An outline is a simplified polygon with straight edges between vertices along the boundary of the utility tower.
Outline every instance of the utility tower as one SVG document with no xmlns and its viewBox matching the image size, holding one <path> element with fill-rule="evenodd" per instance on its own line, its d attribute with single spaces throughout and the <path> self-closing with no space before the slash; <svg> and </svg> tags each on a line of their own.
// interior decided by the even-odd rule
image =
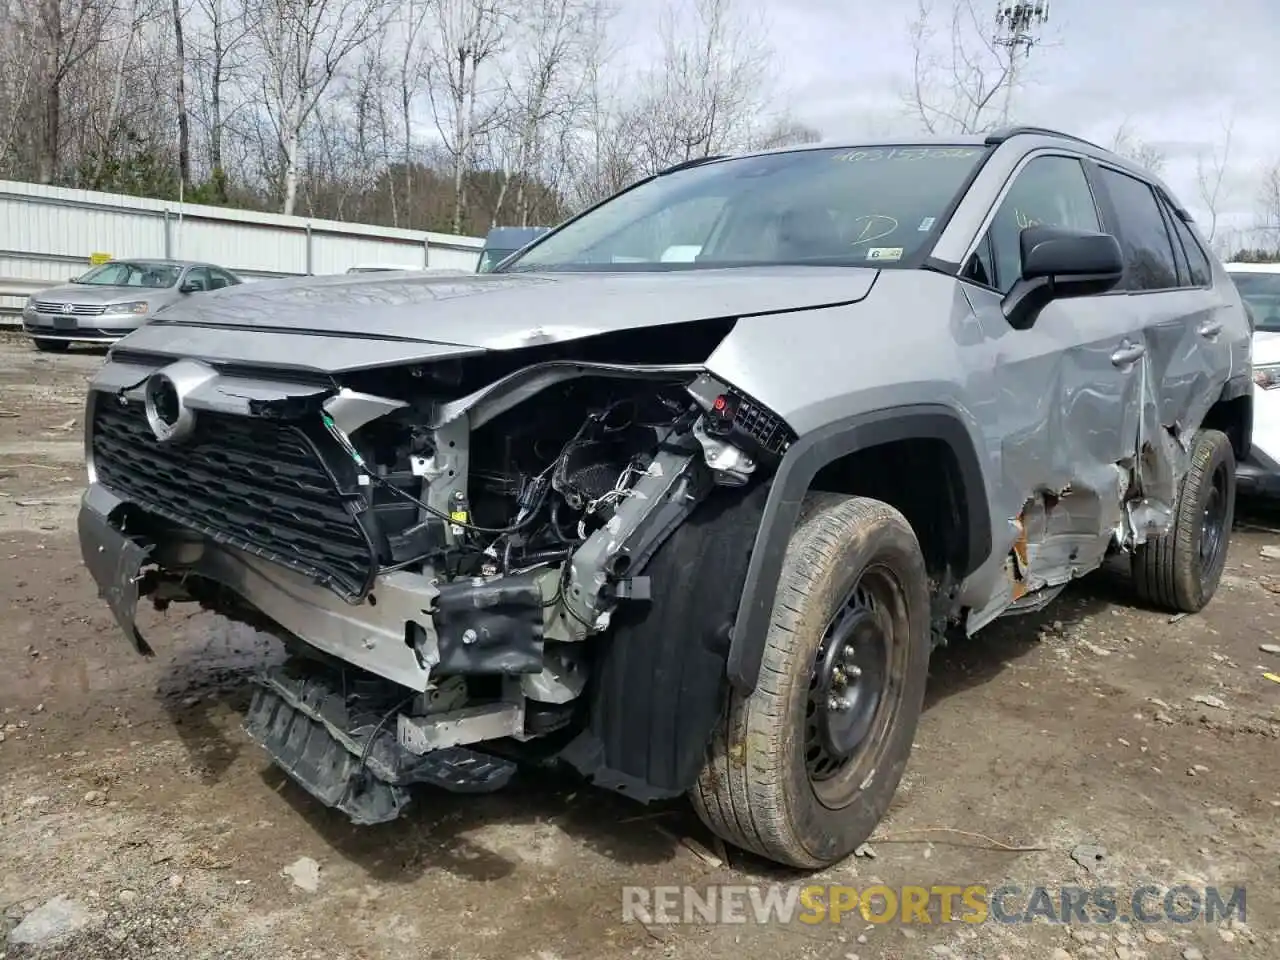
<svg viewBox="0 0 1280 960">
<path fill-rule="evenodd" d="M 995 22 L 996 32 L 992 42 L 1006 49 L 1008 60 L 1001 120 L 1003 126 L 1009 124 L 1013 93 L 1016 88 L 1022 63 L 1039 40 L 1038 33 L 1049 20 L 1049 0 L 1024 0 L 1020 2 L 1010 2 L 998 0 Z"/>
</svg>

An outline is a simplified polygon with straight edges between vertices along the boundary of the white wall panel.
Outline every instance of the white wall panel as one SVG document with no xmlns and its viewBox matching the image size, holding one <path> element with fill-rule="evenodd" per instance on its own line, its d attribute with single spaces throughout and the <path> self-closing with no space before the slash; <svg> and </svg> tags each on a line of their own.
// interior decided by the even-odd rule
<svg viewBox="0 0 1280 960">
<path fill-rule="evenodd" d="M 471 271 L 476 265 L 483 240 L 476 238 L 252 212 L 147 199 L 0 180 L 0 284 L 6 278 L 60 282 L 84 270 L 92 253 L 106 253 L 116 257 L 165 257 L 210 261 L 251 277 L 337 273 L 359 264 L 443 267 Z M 11 304 L 0 298 L 0 309 Z"/>
</svg>

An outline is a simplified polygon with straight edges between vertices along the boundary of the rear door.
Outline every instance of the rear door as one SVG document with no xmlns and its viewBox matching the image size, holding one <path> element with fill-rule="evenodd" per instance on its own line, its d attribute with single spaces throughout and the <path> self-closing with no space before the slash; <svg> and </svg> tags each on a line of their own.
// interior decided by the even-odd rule
<svg viewBox="0 0 1280 960">
<path fill-rule="evenodd" d="M 1126 258 L 1125 297 L 1142 324 L 1141 407 L 1138 441 L 1137 480 L 1148 515 L 1138 519 L 1138 528 L 1151 524 L 1150 533 L 1168 524 L 1191 437 L 1231 374 L 1230 338 L 1223 336 L 1227 303 L 1214 289 L 1206 255 L 1194 233 L 1153 186 L 1121 170 L 1098 164 L 1092 170 L 1104 203 L 1104 217 L 1120 240 Z"/>
</svg>

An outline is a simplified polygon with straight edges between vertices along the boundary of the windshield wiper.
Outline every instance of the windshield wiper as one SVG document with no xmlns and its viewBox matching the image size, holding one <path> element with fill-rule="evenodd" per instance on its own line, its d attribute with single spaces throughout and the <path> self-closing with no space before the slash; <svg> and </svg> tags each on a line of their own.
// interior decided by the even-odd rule
<svg viewBox="0 0 1280 960">
<path fill-rule="evenodd" d="M 670 166 L 658 172 L 656 176 L 665 176 L 672 173 L 720 160 L 725 159 L 729 155 L 708 155 L 703 157 L 693 158 Z"/>
</svg>

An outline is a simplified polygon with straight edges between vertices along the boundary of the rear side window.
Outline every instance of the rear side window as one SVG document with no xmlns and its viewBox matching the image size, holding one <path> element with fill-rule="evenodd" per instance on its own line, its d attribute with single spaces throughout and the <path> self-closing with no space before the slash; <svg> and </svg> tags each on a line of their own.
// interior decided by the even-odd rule
<svg viewBox="0 0 1280 960">
<path fill-rule="evenodd" d="M 1169 210 L 1169 217 L 1186 256 L 1190 274 L 1190 286 L 1205 287 L 1210 286 L 1212 273 L 1208 258 L 1191 229 L 1174 211 Z"/>
<path fill-rule="evenodd" d="M 1140 180 L 1107 168 L 1101 168 L 1099 172 L 1119 219 L 1118 230 L 1126 262 L 1126 288 L 1135 291 L 1172 289 L 1178 287 L 1178 275 L 1173 246 L 1155 195 L 1150 186 Z"/>
</svg>

